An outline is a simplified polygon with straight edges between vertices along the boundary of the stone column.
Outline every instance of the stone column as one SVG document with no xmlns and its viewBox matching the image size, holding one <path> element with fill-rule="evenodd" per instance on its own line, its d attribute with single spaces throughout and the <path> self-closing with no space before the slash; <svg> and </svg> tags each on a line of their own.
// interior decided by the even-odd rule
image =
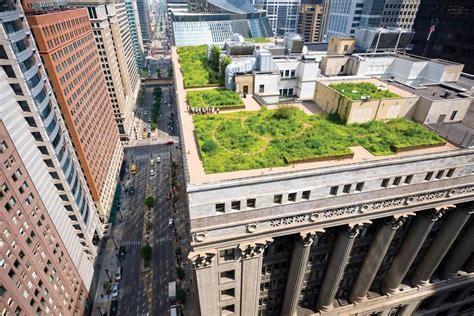
<svg viewBox="0 0 474 316">
<path fill-rule="evenodd" d="M 431 211 L 425 211 L 421 214 L 417 216 L 413 225 L 405 238 L 403 243 L 398 252 L 382 284 L 382 292 L 387 294 L 388 293 L 392 294 L 396 292 L 414 260 L 417 254 L 424 242 L 434 223 L 444 214 L 444 210 L 436 211 Z"/>
<path fill-rule="evenodd" d="M 242 261 L 241 286 L 241 315 L 258 315 L 258 307 L 259 291 L 261 279 L 261 274 L 263 255 L 264 249 L 272 242 L 268 240 L 264 240 L 260 241 L 256 241 L 240 245 Z"/>
<path fill-rule="evenodd" d="M 443 268 L 443 276 L 449 279 L 455 277 L 464 264 L 469 258 L 469 256 L 473 253 L 474 249 L 474 224 L 471 224 L 454 248 L 451 254 L 447 259 Z"/>
<path fill-rule="evenodd" d="M 201 315 L 220 315 L 218 304 L 219 303 L 218 282 L 217 278 L 218 274 L 213 264 L 213 261 L 216 255 L 216 251 L 208 251 L 210 252 L 194 253 L 190 253 L 189 257 L 192 261 L 196 277 L 196 284 L 198 292 L 200 309 Z"/>
<path fill-rule="evenodd" d="M 410 316 L 414 315 L 414 313 L 418 308 L 422 301 L 423 300 L 418 300 L 409 303 L 401 308 L 399 315 L 406 316 Z"/>
<path fill-rule="evenodd" d="M 392 217 L 380 226 L 372 242 L 353 286 L 351 290 L 350 297 L 351 302 L 364 302 L 367 298 L 367 293 L 380 267 L 398 228 L 402 225 L 406 218 L 402 217 L 394 218 Z"/>
<path fill-rule="evenodd" d="M 296 308 L 297 308 L 301 291 L 301 287 L 303 283 L 309 256 L 312 244 L 317 241 L 317 234 L 313 232 L 301 232 L 293 244 L 293 248 L 290 267 L 288 275 L 284 298 L 282 311 L 281 315 L 286 316 L 292 316 L 296 315 Z"/>
<path fill-rule="evenodd" d="M 345 228 L 339 233 L 328 263 L 327 267 L 321 287 L 320 293 L 316 306 L 318 310 L 325 312 L 331 310 L 333 307 L 333 301 L 339 287 L 339 284 L 343 276 L 343 273 L 350 257 L 351 250 L 355 239 L 359 233 L 362 226 L 356 224 Z"/>
<path fill-rule="evenodd" d="M 446 220 L 446 221 L 441 229 L 438 233 L 418 265 L 411 279 L 412 284 L 416 286 L 428 284 L 431 277 L 454 242 L 465 224 L 471 215 L 471 209 L 456 209 L 451 211 Z"/>
</svg>

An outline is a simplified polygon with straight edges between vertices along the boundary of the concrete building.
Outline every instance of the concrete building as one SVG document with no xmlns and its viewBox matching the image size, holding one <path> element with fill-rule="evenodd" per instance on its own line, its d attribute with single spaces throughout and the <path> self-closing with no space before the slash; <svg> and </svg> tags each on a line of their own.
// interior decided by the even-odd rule
<svg viewBox="0 0 474 316">
<path fill-rule="evenodd" d="M 472 13 L 474 9 L 474 2 L 470 1 L 456 0 L 425 0 L 421 1 L 414 25 L 416 32 L 413 42 L 413 53 L 422 56 L 433 58 L 440 58 L 457 62 L 465 65 L 464 71 L 474 75 L 474 48 L 466 43 L 471 43 L 473 39 L 474 22 L 472 18 Z M 431 26 L 435 27 L 430 36 Z"/>
<path fill-rule="evenodd" d="M 147 1 L 148 0 L 137 0 L 136 3 L 138 11 L 139 20 L 141 37 L 142 37 L 143 45 L 146 46 L 149 42 L 151 39 L 151 28 L 149 12 Z"/>
<path fill-rule="evenodd" d="M 299 7 L 300 9 L 301 0 L 253 0 L 253 3 L 257 9 L 266 10 L 274 36 L 282 36 L 286 34 L 290 34 L 297 33 L 298 27 Z"/>
<path fill-rule="evenodd" d="M 402 28 L 406 30 L 412 30 L 414 23 L 418 10 L 420 4 L 420 0 L 385 0 L 384 6 L 381 17 L 379 25 L 381 27 L 387 28 L 390 27 L 398 27 Z"/>
<path fill-rule="evenodd" d="M 130 28 L 130 33 L 136 62 L 139 69 L 144 68 L 144 57 L 145 59 L 144 52 L 143 41 L 141 36 L 140 21 L 139 22 L 137 3 L 131 0 L 126 0 L 125 2 L 127 13 L 128 20 Z"/>
<path fill-rule="evenodd" d="M 2 267 L 2 313 L 31 315 L 37 312 L 41 314 L 83 314 L 94 271 L 94 262 L 97 252 L 96 245 L 102 234 L 100 221 L 85 178 L 48 79 L 21 7 L 12 4 L 1 7 L 0 14 L 0 113 L 0 157 L 2 165 L 0 172 L 0 197 L 2 212 L 1 228 L 2 234 L 0 263 Z"/>
<path fill-rule="evenodd" d="M 331 0 L 328 13 L 328 21 L 326 33 L 326 41 L 330 40 L 334 36 L 348 36 L 354 34 L 355 30 L 360 24 L 362 12 L 364 5 L 364 0 Z"/>
<path fill-rule="evenodd" d="M 26 16 L 33 33 L 40 54 L 71 138 L 98 212 L 103 222 L 107 222 L 112 205 L 123 155 L 123 151 L 108 92 L 97 49 L 86 8 L 72 10 L 52 11 L 48 13 L 31 13 Z"/>
<path fill-rule="evenodd" d="M 298 29 L 297 33 L 301 35 L 305 42 L 315 42 L 320 41 L 321 37 L 321 27 L 323 15 L 323 0 L 313 1 L 305 1 L 303 0 L 299 9 Z"/>
<path fill-rule="evenodd" d="M 205 173 L 197 145 L 192 116 L 188 111 L 176 50 L 172 54 L 177 94 L 181 135 L 193 252 L 188 256 L 194 268 L 201 315 L 431 315 L 435 313 L 473 314 L 474 310 L 474 271 L 472 267 L 473 219 L 474 179 L 472 174 L 474 151 L 464 144 L 451 142 L 432 148 L 415 148 L 387 156 L 375 156 L 362 148 L 353 148 L 351 157 L 337 160 L 315 161 L 280 167 L 217 173 Z M 254 81 L 254 90 L 266 85 L 273 73 L 260 82 Z M 412 99 L 416 93 L 407 92 L 407 98 Z"/>
<path fill-rule="evenodd" d="M 139 74 L 135 59 L 126 10 L 124 2 L 102 1 L 95 0 L 81 1 L 67 0 L 68 6 L 72 8 L 83 7 L 87 7 L 91 24 L 107 85 L 109 95 L 122 142 L 127 141 L 131 132 L 134 116 L 135 105 L 139 90 L 140 84 Z"/>
</svg>

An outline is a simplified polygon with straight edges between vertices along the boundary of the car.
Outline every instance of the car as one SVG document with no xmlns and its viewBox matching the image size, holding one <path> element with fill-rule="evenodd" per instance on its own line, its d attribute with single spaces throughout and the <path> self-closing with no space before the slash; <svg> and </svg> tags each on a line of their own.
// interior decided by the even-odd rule
<svg viewBox="0 0 474 316">
<path fill-rule="evenodd" d="M 156 161 L 158 163 L 162 162 L 161 161 L 161 157 L 159 156 L 157 156 Z"/>
<path fill-rule="evenodd" d="M 143 114 L 146 115 L 147 115 L 147 111 L 144 111 Z"/>
<path fill-rule="evenodd" d="M 117 268 L 115 276 L 115 280 L 118 281 L 121 279 L 122 269 L 122 267 L 121 266 L 117 267 Z"/>
<path fill-rule="evenodd" d="M 118 297 L 119 293 L 119 285 L 118 283 L 114 283 L 112 287 L 112 297 L 113 299 Z"/>
<path fill-rule="evenodd" d="M 129 187 L 128 191 L 129 195 L 134 195 L 134 187 L 132 186 L 130 187 Z"/>
<path fill-rule="evenodd" d="M 150 159 L 150 166 L 154 166 L 155 162 L 154 159 Z"/>
<path fill-rule="evenodd" d="M 175 221 L 171 218 L 169 218 L 169 220 L 168 224 L 170 227 L 173 226 L 173 221 Z"/>
<path fill-rule="evenodd" d="M 111 304 L 110 311 L 110 315 L 116 315 L 118 311 L 118 302 L 117 300 L 113 300 Z"/>
<path fill-rule="evenodd" d="M 166 145 L 172 145 L 175 143 L 171 140 L 167 142 L 166 141 Z"/>
<path fill-rule="evenodd" d="M 149 118 L 148 121 L 148 123 L 151 123 L 151 118 Z"/>
<path fill-rule="evenodd" d="M 154 169 L 150 169 L 150 176 L 154 176 L 155 174 L 155 173 Z"/>
<path fill-rule="evenodd" d="M 118 256 L 119 261 L 123 261 L 125 259 L 126 251 L 124 246 L 120 246 Z"/>
</svg>

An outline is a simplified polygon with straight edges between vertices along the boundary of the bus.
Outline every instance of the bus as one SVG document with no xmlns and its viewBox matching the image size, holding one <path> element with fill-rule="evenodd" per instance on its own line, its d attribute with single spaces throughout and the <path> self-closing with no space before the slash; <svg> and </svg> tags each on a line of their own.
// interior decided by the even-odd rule
<svg viewBox="0 0 474 316">
<path fill-rule="evenodd" d="M 130 173 L 134 175 L 134 173 L 135 175 L 137 171 L 137 167 L 136 163 L 133 163 L 131 164 Z"/>
</svg>

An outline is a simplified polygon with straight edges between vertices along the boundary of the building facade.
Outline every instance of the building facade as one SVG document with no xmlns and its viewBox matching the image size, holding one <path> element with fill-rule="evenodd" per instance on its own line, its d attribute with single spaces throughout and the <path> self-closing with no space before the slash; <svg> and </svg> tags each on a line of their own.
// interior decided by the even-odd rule
<svg viewBox="0 0 474 316">
<path fill-rule="evenodd" d="M 364 5 L 364 1 L 360 0 L 352 0 L 348 1 L 344 0 L 331 0 L 328 13 L 328 21 L 326 33 L 326 40 L 329 41 L 331 37 L 339 35 L 340 36 L 345 36 L 349 35 L 354 34 L 355 30 L 360 24 L 362 12 Z"/>
<path fill-rule="evenodd" d="M 254 0 L 253 2 L 256 8 L 259 9 L 266 10 L 274 36 L 281 36 L 290 33 L 297 33 L 298 27 L 299 7 L 300 9 L 301 0 Z"/>
<path fill-rule="evenodd" d="M 474 3 L 471 1 L 456 0 L 452 1 L 442 0 L 444 1 L 424 0 L 421 1 L 414 25 L 416 32 L 413 41 L 414 46 L 413 53 L 427 57 L 436 58 L 441 58 L 465 64 L 465 71 L 470 74 L 474 74 L 474 48 L 470 45 L 466 43 L 472 43 L 473 37 L 474 23 L 472 17 L 474 10 Z M 431 26 L 435 27 L 430 36 Z"/>
<path fill-rule="evenodd" d="M 144 53 L 143 42 L 141 34 L 140 24 L 138 14 L 138 10 L 136 2 L 130 0 L 126 0 L 125 3 L 129 25 L 130 27 L 130 33 L 133 46 L 134 53 L 137 66 L 140 69 L 144 67 Z"/>
<path fill-rule="evenodd" d="M 87 10 L 84 8 L 39 14 L 32 13 L 27 15 L 27 19 L 32 31 L 51 84 L 83 170 L 87 180 L 89 188 L 103 222 L 107 222 L 114 196 L 123 155 L 123 151 L 111 104 L 94 37 L 91 27 Z"/>
<path fill-rule="evenodd" d="M 1 151 L 2 168 L 0 172 L 2 213 L 1 265 L 5 270 L 2 275 L 2 299 L 4 311 L 13 313 L 22 311 L 26 314 L 44 313 L 61 314 L 82 314 L 94 272 L 94 262 L 97 252 L 96 245 L 102 233 L 100 221 L 85 178 L 51 87 L 21 7 L 11 4 L 0 7 L 0 97 L 2 101 L 0 108 Z"/>
<path fill-rule="evenodd" d="M 384 6 L 382 14 L 379 25 L 381 27 L 387 28 L 388 27 L 399 27 L 408 30 L 412 30 L 417 13 L 420 2 L 420 0 L 385 0 Z"/>
<path fill-rule="evenodd" d="M 144 47 L 148 44 L 151 39 L 151 27 L 148 7 L 147 0 L 137 0 L 136 2 L 137 6 L 140 26 L 141 35 Z"/>
<path fill-rule="evenodd" d="M 302 36 L 305 42 L 315 42 L 320 41 L 321 35 L 321 27 L 323 15 L 323 7 L 322 5 L 323 1 L 303 1 L 299 9 L 298 30 L 297 32 Z"/>
</svg>

